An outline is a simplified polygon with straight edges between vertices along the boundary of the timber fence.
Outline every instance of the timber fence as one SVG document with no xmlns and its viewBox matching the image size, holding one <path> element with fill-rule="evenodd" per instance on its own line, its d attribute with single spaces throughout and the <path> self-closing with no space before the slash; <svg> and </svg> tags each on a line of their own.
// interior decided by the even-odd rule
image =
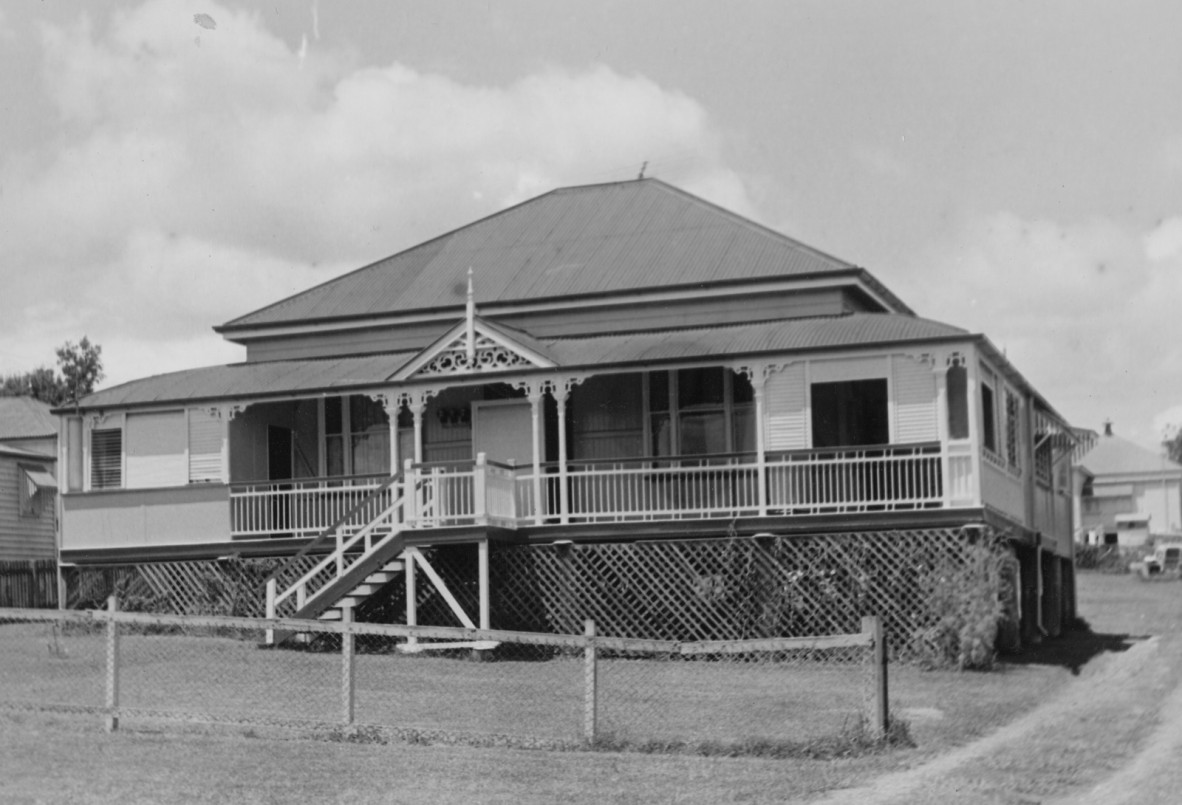
<svg viewBox="0 0 1182 805">
<path fill-rule="evenodd" d="M 608 747 L 622 749 L 773 754 L 814 754 L 876 745 L 889 734 L 885 646 L 879 620 L 866 617 L 861 631 L 850 634 L 737 641 L 674 642 L 598 636 L 590 620 L 581 634 L 550 634 L 354 622 L 349 609 L 339 622 L 118 612 L 112 596 L 105 611 L 0 610 L 0 709 L 91 714 L 105 719 L 109 730 L 124 722 L 171 720 L 306 729 L 334 740 L 385 740 L 549 748 Z M 268 635 L 281 645 L 267 648 Z"/>
<path fill-rule="evenodd" d="M 0 561 L 0 607 L 51 608 L 58 606 L 58 578 L 57 561 L 51 560 L 18 560 Z"/>
</svg>

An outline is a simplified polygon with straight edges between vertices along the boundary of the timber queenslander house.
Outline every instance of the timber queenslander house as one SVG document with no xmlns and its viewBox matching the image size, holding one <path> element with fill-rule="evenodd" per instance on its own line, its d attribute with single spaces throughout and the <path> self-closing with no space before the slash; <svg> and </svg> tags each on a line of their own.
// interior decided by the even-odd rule
<svg viewBox="0 0 1182 805">
<path fill-rule="evenodd" d="M 924 569 L 988 534 L 1003 538 L 1012 556 L 1009 610 L 1026 640 L 1053 633 L 1074 613 L 1070 464 L 1079 436 L 985 336 L 919 317 L 869 272 L 746 220 L 655 179 L 557 189 L 216 327 L 247 352 L 243 363 L 175 372 L 104 389 L 59 412 L 62 474 L 61 560 L 72 600 L 83 601 L 101 580 L 176 610 L 221 609 L 329 618 L 354 605 L 359 619 L 581 633 L 583 617 L 596 618 L 602 634 L 688 639 L 856 631 L 860 614 L 881 614 L 897 648 L 930 623 Z"/>
</svg>

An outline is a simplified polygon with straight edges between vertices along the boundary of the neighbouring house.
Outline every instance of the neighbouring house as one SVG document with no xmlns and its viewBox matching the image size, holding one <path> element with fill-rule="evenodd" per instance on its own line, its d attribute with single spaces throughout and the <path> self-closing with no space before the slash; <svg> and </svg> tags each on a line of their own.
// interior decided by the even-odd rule
<svg viewBox="0 0 1182 805">
<path fill-rule="evenodd" d="M 28 397 L 0 397 L 0 606 L 43 606 L 55 604 L 57 599 L 57 482 L 55 478 L 57 439 L 57 424 L 49 405 Z"/>
<path fill-rule="evenodd" d="M 1074 611 L 1070 461 L 1079 436 L 985 336 L 918 316 L 871 273 L 653 179 L 557 189 L 223 324 L 215 331 L 247 349 L 244 363 L 162 374 L 99 391 L 59 414 L 64 441 L 63 556 L 79 586 L 99 570 L 124 574 L 177 607 L 207 606 L 208 581 L 264 563 L 255 605 L 269 612 L 328 618 L 346 606 L 418 624 L 439 617 L 470 625 L 571 631 L 593 616 L 604 633 L 701 638 L 856 630 L 858 614 L 882 613 L 897 647 L 922 631 L 933 568 L 990 534 L 1005 537 L 1024 636 L 1054 633 Z"/>
<path fill-rule="evenodd" d="M 1112 422 L 1106 422 L 1103 434 L 1078 462 L 1076 506 L 1081 540 L 1096 544 L 1115 544 L 1124 547 L 1140 546 L 1157 537 L 1182 534 L 1182 465 L 1170 460 L 1163 451 L 1150 450 L 1113 434 Z"/>
</svg>

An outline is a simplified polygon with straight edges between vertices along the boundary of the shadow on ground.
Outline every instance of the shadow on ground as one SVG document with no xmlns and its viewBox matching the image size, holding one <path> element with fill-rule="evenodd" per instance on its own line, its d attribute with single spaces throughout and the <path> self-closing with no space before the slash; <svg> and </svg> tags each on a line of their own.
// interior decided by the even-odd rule
<svg viewBox="0 0 1182 805">
<path fill-rule="evenodd" d="M 1074 675 L 1078 675 L 1082 667 L 1095 657 L 1105 652 L 1123 652 L 1146 637 L 1127 634 L 1102 634 L 1093 632 L 1085 625 L 1063 632 L 1058 638 L 1046 638 L 1039 644 L 1024 646 L 1019 652 L 1003 654 L 1001 661 L 1005 664 L 1016 666 L 1027 665 L 1043 665 L 1065 667 Z"/>
</svg>

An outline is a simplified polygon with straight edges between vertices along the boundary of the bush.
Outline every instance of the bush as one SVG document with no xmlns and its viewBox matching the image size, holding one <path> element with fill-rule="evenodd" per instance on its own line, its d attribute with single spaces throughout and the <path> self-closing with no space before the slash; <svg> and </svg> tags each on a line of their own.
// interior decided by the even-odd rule
<svg viewBox="0 0 1182 805">
<path fill-rule="evenodd" d="M 918 582 L 929 617 L 928 622 L 914 631 L 910 651 L 924 665 L 931 667 L 955 667 L 961 669 L 987 670 L 993 667 L 996 657 L 999 628 L 1007 618 L 1007 604 L 1014 599 L 1013 568 L 1014 558 L 1006 546 L 1002 535 L 989 532 L 975 537 L 967 537 L 960 550 L 945 552 L 920 569 Z"/>
<path fill-rule="evenodd" d="M 1115 545 L 1086 545 L 1077 543 L 1075 547 L 1075 567 L 1082 570 L 1091 570 L 1104 573 L 1124 574 L 1129 572 L 1129 564 L 1142 560 L 1153 551 L 1151 546 L 1122 547 Z"/>
</svg>

